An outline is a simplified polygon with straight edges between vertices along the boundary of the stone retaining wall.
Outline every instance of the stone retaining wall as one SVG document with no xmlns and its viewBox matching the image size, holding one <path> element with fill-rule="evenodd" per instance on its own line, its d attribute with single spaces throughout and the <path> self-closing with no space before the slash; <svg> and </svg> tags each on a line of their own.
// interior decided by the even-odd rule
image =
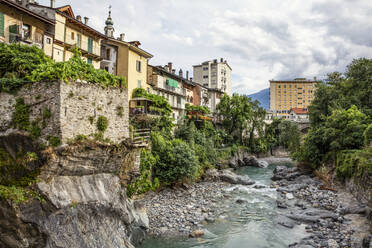
<svg viewBox="0 0 372 248">
<path fill-rule="evenodd" d="M 30 105 L 30 121 L 38 121 L 41 128 L 41 141 L 47 141 L 49 136 L 56 136 L 64 143 L 80 134 L 87 135 L 87 136 L 98 132 L 96 123 L 98 116 L 103 116 L 107 118 L 109 123 L 107 129 L 104 133 L 104 137 L 109 139 L 115 142 L 119 142 L 129 137 L 129 118 L 127 89 L 111 88 L 105 89 L 98 85 L 79 82 L 72 82 L 68 84 L 56 82 L 51 82 L 47 83 L 35 83 L 31 85 L 27 85 L 20 89 L 16 94 L 0 93 L 0 132 L 5 132 L 12 128 L 12 121 L 14 110 L 14 106 L 17 98 L 23 98 L 26 104 Z M 51 114 L 49 118 L 43 120 L 43 112 L 47 108 Z"/>
</svg>

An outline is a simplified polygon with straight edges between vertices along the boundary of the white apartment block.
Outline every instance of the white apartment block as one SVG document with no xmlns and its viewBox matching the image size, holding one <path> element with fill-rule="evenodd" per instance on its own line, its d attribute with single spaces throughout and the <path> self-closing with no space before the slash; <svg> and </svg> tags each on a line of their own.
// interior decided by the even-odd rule
<svg viewBox="0 0 372 248">
<path fill-rule="evenodd" d="M 221 91 L 231 96 L 232 94 L 232 68 L 228 65 L 227 61 L 221 58 L 219 62 L 217 59 L 210 61 L 203 62 L 201 65 L 193 65 L 193 73 L 194 81 L 198 83 L 203 86 Z"/>
<path fill-rule="evenodd" d="M 222 58 L 218 61 L 217 59 L 210 61 L 203 62 L 202 64 L 193 66 L 193 71 L 194 81 L 204 87 L 208 88 L 209 102 L 210 111 L 215 112 L 216 107 L 224 93 L 232 97 L 232 70 L 227 61 Z"/>
</svg>

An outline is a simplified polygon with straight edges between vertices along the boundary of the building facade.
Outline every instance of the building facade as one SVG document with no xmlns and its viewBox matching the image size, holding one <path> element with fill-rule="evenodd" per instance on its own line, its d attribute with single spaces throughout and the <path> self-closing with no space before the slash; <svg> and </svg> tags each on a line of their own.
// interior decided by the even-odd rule
<svg viewBox="0 0 372 248">
<path fill-rule="evenodd" d="M 315 90 L 315 86 L 317 83 L 316 79 L 312 80 L 308 80 L 304 78 L 299 78 L 292 80 L 270 80 L 270 109 L 274 115 L 285 118 L 289 118 L 289 113 L 292 108 L 299 108 L 307 110 L 308 107 L 311 103 L 314 98 Z"/>
<path fill-rule="evenodd" d="M 184 88 L 183 83 L 184 80 L 177 75 L 176 76 L 175 70 L 168 66 L 163 67 L 161 66 L 156 66 L 148 65 L 148 82 L 152 87 L 152 89 L 148 89 L 150 93 L 162 96 L 166 98 L 171 106 L 172 110 L 172 117 L 176 123 L 183 120 L 185 115 L 186 93 L 186 88 Z"/>
<path fill-rule="evenodd" d="M 105 38 L 105 36 L 88 25 L 89 18 L 84 16 L 84 22 L 79 14 L 76 17 L 70 5 L 68 5 L 56 8 L 54 5 L 54 0 L 51 0 L 50 6 L 45 6 L 34 3 L 30 3 L 27 5 L 29 9 L 35 13 L 42 15 L 55 22 L 54 39 L 52 57 L 57 62 L 67 61 L 73 57 L 73 49 L 77 47 L 82 54 L 82 59 L 88 63 L 93 65 L 96 69 L 100 69 L 101 53 L 101 40 Z"/>
<path fill-rule="evenodd" d="M 36 46 L 43 50 L 46 55 L 52 58 L 53 44 L 53 35 L 55 22 L 43 16 L 33 12 L 28 9 L 25 1 L 21 2 L 17 1 L 3 0 L 0 3 L 0 42 L 13 43 L 17 43 Z"/>
<path fill-rule="evenodd" d="M 143 88 L 149 91 L 151 87 L 147 82 L 147 70 L 148 60 L 154 56 L 139 47 L 142 44 L 138 41 L 126 42 L 124 34 L 120 34 L 120 37 L 114 39 L 114 23 L 111 17 L 111 11 L 109 11 L 109 15 L 105 23 L 105 33 L 106 39 L 103 40 L 101 48 L 103 60 L 101 62 L 100 68 L 104 69 L 113 74 L 119 76 L 124 76 L 127 81 L 129 101 L 132 97 L 132 93 L 135 88 Z"/>
<path fill-rule="evenodd" d="M 193 66 L 193 73 L 194 81 L 205 87 L 223 92 L 230 96 L 232 95 L 232 70 L 227 61 L 222 59 L 221 57 L 220 61 L 216 60 L 203 62 L 202 64 Z"/>
</svg>

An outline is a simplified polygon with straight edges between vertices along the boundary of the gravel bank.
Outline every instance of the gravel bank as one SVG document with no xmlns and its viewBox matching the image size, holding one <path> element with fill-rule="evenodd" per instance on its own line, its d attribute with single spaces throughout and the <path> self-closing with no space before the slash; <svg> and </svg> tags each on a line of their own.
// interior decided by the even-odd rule
<svg viewBox="0 0 372 248">
<path fill-rule="evenodd" d="M 204 181 L 193 185 L 186 189 L 181 188 L 175 189 L 165 189 L 158 193 L 150 193 L 145 196 L 144 201 L 149 219 L 150 223 L 150 235 L 159 236 L 187 236 L 194 230 L 201 229 L 201 222 L 213 222 L 222 210 L 220 208 L 218 202 L 223 198 L 229 196 L 222 194 L 222 189 L 230 185 L 230 184 L 223 182 L 214 182 Z"/>
<path fill-rule="evenodd" d="M 277 206 L 280 208 L 288 210 L 286 214 L 278 217 L 278 224 L 282 225 L 288 228 L 293 228 L 294 226 L 302 223 L 307 225 L 306 230 L 310 235 L 297 243 L 292 244 L 288 247 L 304 248 L 319 247 L 339 248 L 343 247 L 362 248 L 367 248 L 372 247 L 371 236 L 368 232 L 368 222 L 366 217 L 370 210 L 365 206 L 360 204 L 355 199 L 353 202 L 351 195 L 347 195 L 343 192 L 337 193 L 327 190 L 322 190 L 322 183 L 309 175 L 304 175 L 296 168 L 288 168 L 283 166 L 279 166 L 274 170 L 273 182 L 272 186 L 277 188 L 278 194 Z"/>
</svg>

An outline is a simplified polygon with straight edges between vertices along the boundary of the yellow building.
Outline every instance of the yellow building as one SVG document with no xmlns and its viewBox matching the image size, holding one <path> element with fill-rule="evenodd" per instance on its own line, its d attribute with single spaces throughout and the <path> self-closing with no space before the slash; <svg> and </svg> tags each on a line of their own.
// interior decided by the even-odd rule
<svg viewBox="0 0 372 248">
<path fill-rule="evenodd" d="M 30 45 L 34 45 L 44 50 L 45 54 L 52 57 L 53 43 L 53 37 L 54 21 L 31 11 L 25 6 L 9 0 L 0 0 L 0 42 L 13 43 L 18 43 Z"/>
<path fill-rule="evenodd" d="M 315 86 L 317 83 L 316 79 L 312 80 L 308 80 L 304 78 L 299 78 L 292 80 L 270 80 L 270 110 L 273 112 L 274 116 L 280 116 L 284 117 L 289 118 L 289 113 L 292 108 L 298 108 L 307 109 L 310 104 L 314 98 Z"/>
<path fill-rule="evenodd" d="M 68 5 L 56 8 L 53 6 L 55 1 L 51 1 L 51 5 L 50 7 L 37 4 L 28 3 L 28 8 L 34 12 L 40 14 L 42 13 L 51 19 L 55 21 L 53 53 L 52 57 L 56 62 L 67 61 L 73 56 L 72 50 L 76 47 L 79 49 L 83 56 L 83 60 L 92 65 L 98 70 L 100 67 L 101 56 L 100 52 L 101 40 L 105 38 L 105 36 L 88 25 L 89 17 L 84 17 L 84 23 L 82 20 L 81 16 L 77 15 L 76 17 L 70 5 Z"/>
<path fill-rule="evenodd" d="M 119 38 L 115 39 L 113 36 L 114 30 L 110 12 L 106 22 L 105 32 L 106 38 L 102 43 L 102 55 L 103 59 L 101 63 L 101 68 L 119 76 L 123 76 L 127 79 L 129 101 L 131 99 L 133 90 L 136 88 L 143 88 L 150 92 L 150 86 L 147 82 L 147 70 L 148 60 L 154 56 L 139 47 L 142 44 L 138 41 L 128 42 L 124 41 L 124 34 L 121 34 Z"/>
</svg>

